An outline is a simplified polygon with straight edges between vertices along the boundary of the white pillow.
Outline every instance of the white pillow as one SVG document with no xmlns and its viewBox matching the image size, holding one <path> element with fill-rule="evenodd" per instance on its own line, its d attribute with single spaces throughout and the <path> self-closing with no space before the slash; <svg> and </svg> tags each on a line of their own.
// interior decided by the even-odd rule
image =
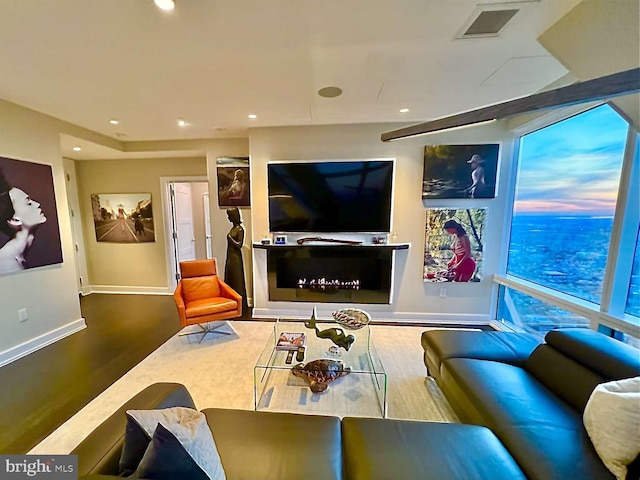
<svg viewBox="0 0 640 480">
<path fill-rule="evenodd" d="M 174 407 L 165 409 L 149 410 L 129 410 L 125 412 L 132 417 L 149 436 L 153 437 L 156 427 L 160 423 L 173 434 L 201 469 L 208 475 L 211 480 L 225 480 L 226 476 L 215 443 L 204 414 L 196 410 L 182 407 Z"/>
<path fill-rule="evenodd" d="M 585 408 L 583 419 L 586 430 L 598 454 L 607 468 L 620 480 L 624 480 L 627 473 L 627 467 L 640 453 L 640 377 L 627 379 L 600 384 L 593 391 Z"/>
</svg>

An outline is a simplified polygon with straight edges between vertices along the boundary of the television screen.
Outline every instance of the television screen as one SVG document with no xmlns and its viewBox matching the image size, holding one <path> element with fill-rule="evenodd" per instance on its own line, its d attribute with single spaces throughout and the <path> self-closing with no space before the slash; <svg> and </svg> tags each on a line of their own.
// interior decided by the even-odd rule
<svg viewBox="0 0 640 480">
<path fill-rule="evenodd" d="M 390 231 L 393 171 L 393 160 L 372 160 L 368 161 L 336 161 L 281 163 L 268 163 L 269 223 L 271 232 L 358 232 L 377 233 Z"/>
</svg>

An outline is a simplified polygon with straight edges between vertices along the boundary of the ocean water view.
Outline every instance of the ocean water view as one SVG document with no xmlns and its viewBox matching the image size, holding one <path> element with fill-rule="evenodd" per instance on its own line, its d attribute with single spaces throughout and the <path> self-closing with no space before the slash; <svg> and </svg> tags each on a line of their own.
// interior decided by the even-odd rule
<svg viewBox="0 0 640 480">
<path fill-rule="evenodd" d="M 596 304 L 600 303 L 613 220 L 610 216 L 520 214 L 513 217 L 507 270 L 509 274 L 522 278 Z M 560 326 L 588 326 L 589 320 L 508 288 L 507 289 L 501 303 L 502 314 L 521 327 L 544 334 L 548 330 Z M 629 293 L 627 311 L 636 315 L 640 312 L 640 255 L 636 246 L 635 262 Z"/>
<path fill-rule="evenodd" d="M 614 217 L 586 216 L 520 214 L 513 217 L 507 271 L 511 274 L 594 303 L 599 303 L 601 297 L 609 244 Z"/>
</svg>

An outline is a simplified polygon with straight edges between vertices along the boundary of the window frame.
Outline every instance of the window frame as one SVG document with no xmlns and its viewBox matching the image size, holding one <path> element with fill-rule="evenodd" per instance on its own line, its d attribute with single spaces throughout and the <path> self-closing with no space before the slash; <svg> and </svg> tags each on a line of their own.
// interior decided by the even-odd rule
<svg viewBox="0 0 640 480">
<path fill-rule="evenodd" d="M 498 323 L 503 324 L 497 317 L 500 285 L 512 289 L 577 315 L 588 318 L 591 329 L 598 330 L 601 325 L 640 338 L 640 317 L 625 313 L 633 265 L 624 254 L 629 248 L 634 249 L 640 223 L 640 213 L 639 202 L 634 204 L 634 199 L 640 199 L 640 133 L 632 121 L 610 102 L 592 102 L 587 104 L 556 110 L 510 130 L 515 135 L 512 161 L 508 173 L 508 185 L 502 237 L 503 253 L 500 259 L 498 273 L 493 276 L 495 299 L 491 315 Z M 521 158 L 521 141 L 524 136 L 603 105 L 609 105 L 628 125 L 624 149 L 613 224 L 603 282 L 603 289 L 599 304 L 593 303 L 553 289 L 507 274 L 507 266 L 519 166 Z"/>
</svg>

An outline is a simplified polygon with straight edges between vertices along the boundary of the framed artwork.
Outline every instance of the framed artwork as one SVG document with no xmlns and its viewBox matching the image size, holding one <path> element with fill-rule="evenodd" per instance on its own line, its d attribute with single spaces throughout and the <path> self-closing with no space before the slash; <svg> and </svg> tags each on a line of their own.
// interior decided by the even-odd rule
<svg viewBox="0 0 640 480">
<path fill-rule="evenodd" d="M 0 276 L 32 268 L 62 263 L 63 259 L 59 226 L 55 197 L 52 166 L 25 161 L 0 157 Z"/>
<path fill-rule="evenodd" d="M 480 144 L 476 145 L 429 145 L 425 147 L 422 198 L 427 199 L 482 198 L 494 198 L 495 194 L 499 148 L 499 144 Z"/>
<path fill-rule="evenodd" d="M 482 278 L 482 265 L 483 259 L 485 226 L 487 209 L 459 209 L 433 208 L 426 211 L 424 260 L 423 277 L 423 282 L 479 282 Z"/>
<path fill-rule="evenodd" d="M 250 180 L 249 157 L 226 157 L 216 159 L 217 169 L 218 193 L 218 203 L 220 207 L 227 207 L 231 206 L 246 207 L 250 207 Z"/>
<path fill-rule="evenodd" d="M 142 243 L 155 242 L 155 235 L 151 197 L 151 193 L 127 193 L 105 194 L 91 194 L 92 209 L 96 238 L 97 242 L 120 243 Z"/>
</svg>

